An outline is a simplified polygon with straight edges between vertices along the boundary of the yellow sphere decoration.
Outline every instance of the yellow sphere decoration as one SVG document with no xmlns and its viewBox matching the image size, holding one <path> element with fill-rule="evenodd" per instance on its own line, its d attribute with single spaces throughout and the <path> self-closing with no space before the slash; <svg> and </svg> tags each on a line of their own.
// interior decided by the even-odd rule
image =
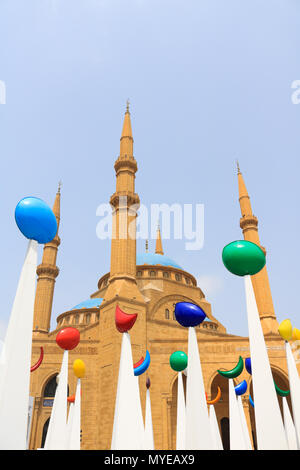
<svg viewBox="0 0 300 470">
<path fill-rule="evenodd" d="M 300 340 L 300 330 L 296 328 L 293 328 L 292 336 L 292 340 L 295 341 L 296 341 Z"/>
<path fill-rule="evenodd" d="M 282 321 L 279 326 L 278 331 L 282 338 L 286 341 L 287 341 L 291 340 L 293 331 L 292 325 L 290 320 L 289 319 L 285 319 L 287 320 Z"/>
<path fill-rule="evenodd" d="M 84 377 L 85 373 L 85 363 L 80 359 L 76 359 L 73 364 L 73 369 L 74 373 L 78 379 Z"/>
</svg>

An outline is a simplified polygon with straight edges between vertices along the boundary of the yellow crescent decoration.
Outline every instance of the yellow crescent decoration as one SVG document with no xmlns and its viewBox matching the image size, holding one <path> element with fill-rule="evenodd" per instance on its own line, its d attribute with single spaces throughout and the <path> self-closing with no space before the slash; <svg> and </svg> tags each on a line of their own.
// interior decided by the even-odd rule
<svg viewBox="0 0 300 470">
<path fill-rule="evenodd" d="M 279 326 L 278 331 L 281 337 L 286 341 L 290 341 L 292 338 L 293 329 L 292 326 L 291 321 L 288 319 L 286 319 L 281 322 Z"/>
<path fill-rule="evenodd" d="M 211 405 L 215 404 L 220 400 L 221 396 L 221 390 L 219 386 L 217 388 L 217 393 L 216 397 L 212 400 L 207 400 L 207 404 Z"/>
</svg>

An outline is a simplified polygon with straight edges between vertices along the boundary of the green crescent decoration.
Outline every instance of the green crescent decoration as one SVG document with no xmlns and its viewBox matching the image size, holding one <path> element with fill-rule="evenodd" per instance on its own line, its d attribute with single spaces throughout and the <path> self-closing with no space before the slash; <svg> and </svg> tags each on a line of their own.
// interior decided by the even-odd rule
<svg viewBox="0 0 300 470">
<path fill-rule="evenodd" d="M 238 377 L 241 373 L 243 369 L 244 365 L 244 362 L 242 357 L 240 355 L 237 365 L 232 369 L 227 371 L 217 370 L 218 373 L 224 377 L 230 379 Z"/>
<path fill-rule="evenodd" d="M 285 391 L 279 388 L 275 382 L 274 380 L 274 382 L 275 388 L 278 395 L 282 397 L 285 397 L 289 395 L 290 394 L 290 390 L 287 390 Z"/>
</svg>

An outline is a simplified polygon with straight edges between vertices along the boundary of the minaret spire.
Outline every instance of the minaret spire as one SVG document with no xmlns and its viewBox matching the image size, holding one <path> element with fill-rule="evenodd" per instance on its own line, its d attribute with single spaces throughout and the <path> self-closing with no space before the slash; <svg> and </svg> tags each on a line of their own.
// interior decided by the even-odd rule
<svg viewBox="0 0 300 470">
<path fill-rule="evenodd" d="M 155 253 L 163 255 L 164 254 L 162 244 L 162 242 L 160 228 L 159 223 L 157 229 L 156 244 Z"/>
<path fill-rule="evenodd" d="M 53 209 L 57 222 L 58 229 L 56 235 L 52 241 L 44 245 L 42 263 L 37 268 L 37 277 L 38 275 L 35 300 L 34 313 L 33 332 L 48 333 L 50 329 L 50 325 L 52 308 L 55 283 L 55 280 L 59 273 L 59 269 L 56 265 L 57 251 L 60 244 L 60 239 L 58 235 L 60 220 L 60 196 L 61 183 L 60 181 L 55 199 Z"/>
<path fill-rule="evenodd" d="M 266 265 L 259 273 L 251 277 L 261 321 L 264 334 L 278 334 L 278 324 L 275 313 Z M 241 172 L 238 165 L 238 177 L 239 199 L 241 213 L 240 226 L 243 232 L 244 239 L 259 245 L 266 254 L 265 248 L 260 245 L 258 230 L 258 219 L 253 214 L 249 195 Z"/>
</svg>

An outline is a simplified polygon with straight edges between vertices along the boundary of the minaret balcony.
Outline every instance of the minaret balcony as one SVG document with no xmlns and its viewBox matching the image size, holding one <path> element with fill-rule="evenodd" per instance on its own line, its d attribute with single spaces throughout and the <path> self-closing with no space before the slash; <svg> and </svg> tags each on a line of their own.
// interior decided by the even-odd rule
<svg viewBox="0 0 300 470">
<path fill-rule="evenodd" d="M 258 218 L 253 215 L 246 215 L 248 216 L 243 216 L 240 220 L 240 226 L 242 230 L 252 228 L 256 230 L 257 230 L 258 222 Z"/>
</svg>

